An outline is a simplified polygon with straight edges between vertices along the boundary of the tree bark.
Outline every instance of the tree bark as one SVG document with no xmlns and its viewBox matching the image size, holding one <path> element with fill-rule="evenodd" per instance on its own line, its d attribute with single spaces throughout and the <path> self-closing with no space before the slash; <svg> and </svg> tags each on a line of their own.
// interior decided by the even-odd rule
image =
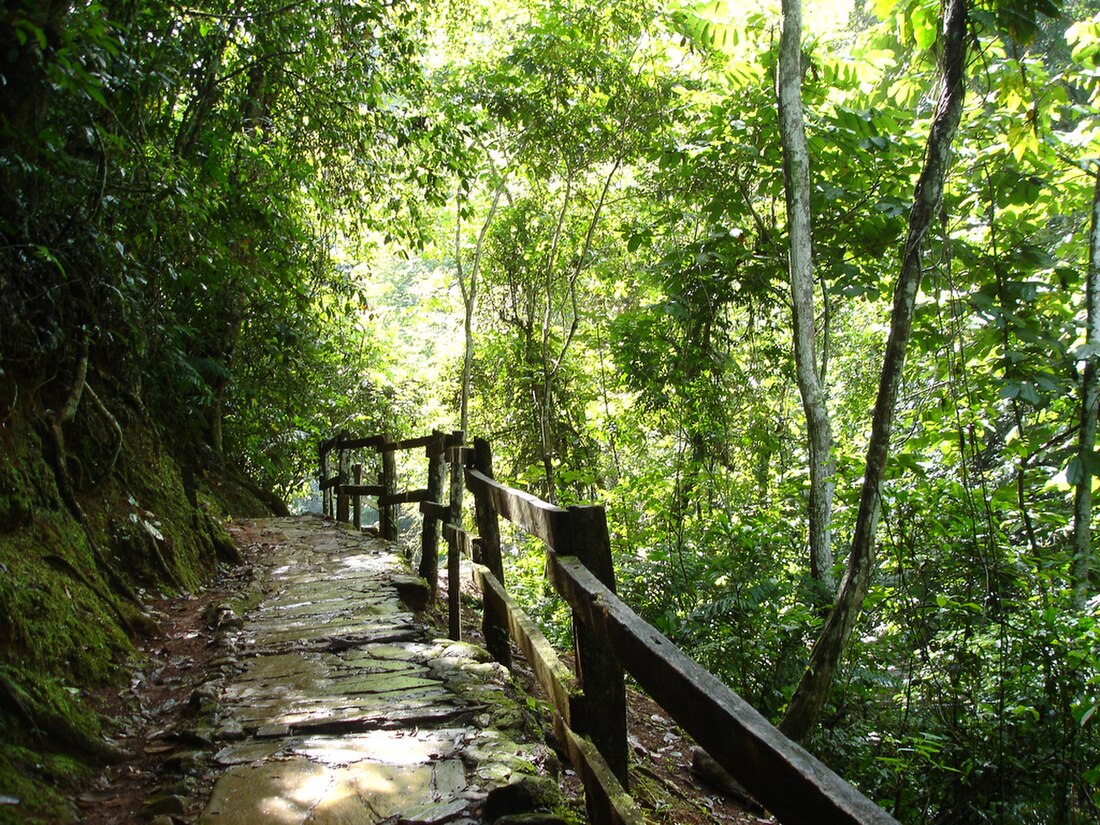
<svg viewBox="0 0 1100 825">
<path fill-rule="evenodd" d="M 836 590 L 833 566 L 831 524 L 836 468 L 831 421 L 828 412 L 823 372 L 818 371 L 815 341 L 814 272 L 812 256 L 812 218 L 810 202 L 809 156 L 807 147 L 801 97 L 801 0 L 783 0 L 777 90 L 788 225 L 788 250 L 792 303 L 794 346 L 797 380 L 806 418 L 810 465 L 809 517 L 810 574 L 831 599 Z"/>
<path fill-rule="evenodd" d="M 943 14 L 939 90 L 922 169 L 916 187 L 902 263 L 895 290 L 891 323 L 874 411 L 858 515 L 846 569 L 835 606 L 828 617 L 779 728 L 796 741 L 804 737 L 814 726 L 827 697 L 833 676 L 847 646 L 868 588 L 873 565 L 875 534 L 881 510 L 881 485 L 884 475 L 895 408 L 909 341 L 915 304 L 922 273 L 922 250 L 925 238 L 940 208 L 952 141 L 961 118 L 965 87 L 968 17 L 966 0 L 948 0 Z"/>
<path fill-rule="evenodd" d="M 1087 353 L 1081 387 L 1081 404 L 1078 455 L 1080 474 L 1075 490 L 1072 541 L 1074 584 L 1078 599 L 1083 601 L 1089 591 L 1089 580 L 1093 566 L 1091 538 L 1092 480 L 1092 456 L 1096 442 L 1100 393 L 1100 373 L 1097 368 L 1100 357 L 1100 170 L 1095 175 L 1091 214 L 1089 256 L 1086 280 L 1086 304 L 1087 310 L 1085 344 L 1091 349 Z"/>
</svg>

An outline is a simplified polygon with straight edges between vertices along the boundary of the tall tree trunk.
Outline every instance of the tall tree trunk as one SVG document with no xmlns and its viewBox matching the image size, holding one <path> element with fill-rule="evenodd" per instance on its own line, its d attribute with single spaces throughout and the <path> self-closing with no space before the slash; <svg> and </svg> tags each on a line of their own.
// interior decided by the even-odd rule
<svg viewBox="0 0 1100 825">
<path fill-rule="evenodd" d="M 1074 583 L 1078 598 L 1083 600 L 1089 592 L 1089 579 L 1093 567 L 1091 539 L 1092 479 L 1092 457 L 1096 441 L 1100 395 L 1100 373 L 1097 368 L 1100 357 L 1100 169 L 1095 175 L 1091 215 L 1089 255 L 1086 283 L 1086 345 L 1092 350 L 1087 354 L 1081 388 L 1080 428 L 1078 449 L 1079 475 L 1075 490 L 1072 539 Z"/>
<path fill-rule="evenodd" d="M 943 15 L 939 88 L 937 104 L 929 134 L 922 171 L 917 183 L 901 268 L 895 290 L 890 333 L 887 342 L 874 411 L 859 510 L 846 570 L 835 605 L 828 618 L 779 728 L 796 741 L 804 737 L 814 725 L 825 702 L 837 666 L 847 646 L 868 588 L 873 564 L 874 541 L 881 508 L 881 487 L 887 459 L 895 406 L 908 347 L 915 304 L 922 273 L 922 248 L 928 232 L 939 211 L 952 142 L 961 118 L 965 87 L 968 18 L 966 0 L 948 0 Z"/>
<path fill-rule="evenodd" d="M 836 470 L 831 422 L 827 407 L 823 373 L 818 370 L 815 341 L 814 274 L 812 255 L 812 227 L 809 164 L 801 97 L 801 0 L 783 0 L 777 89 L 788 224 L 788 251 L 793 313 L 794 347 L 797 379 L 806 419 L 810 462 L 809 517 L 810 568 L 813 579 L 821 585 L 824 598 L 831 599 L 837 589 L 832 570 L 831 524 Z"/>
</svg>

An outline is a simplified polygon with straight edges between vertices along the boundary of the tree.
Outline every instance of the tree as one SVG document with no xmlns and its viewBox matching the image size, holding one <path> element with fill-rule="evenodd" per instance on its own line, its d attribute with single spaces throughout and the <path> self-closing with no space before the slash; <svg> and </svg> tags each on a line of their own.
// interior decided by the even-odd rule
<svg viewBox="0 0 1100 825">
<path fill-rule="evenodd" d="M 870 584 L 875 539 L 881 508 L 881 487 L 885 473 L 897 397 L 908 347 L 917 295 L 920 286 L 924 241 L 938 216 L 953 139 L 961 119 L 967 51 L 968 14 L 966 0 L 949 0 L 943 11 L 942 37 L 937 98 L 922 170 L 916 186 L 900 273 L 895 288 L 891 324 L 873 414 L 872 431 L 867 450 L 859 509 L 845 572 L 835 604 L 830 612 L 779 728 L 796 740 L 805 736 L 815 722 L 826 700 L 833 674 L 843 655 Z"/>
<path fill-rule="evenodd" d="M 1092 486 L 1096 468 L 1095 448 L 1100 390 L 1100 374 L 1097 369 L 1100 356 L 1100 172 L 1096 172 L 1094 185 L 1089 232 L 1089 249 L 1086 278 L 1086 294 L 1085 367 L 1081 379 L 1080 402 L 1080 429 L 1078 437 L 1077 476 L 1073 513 L 1073 531 L 1072 538 L 1075 587 L 1079 598 L 1083 600 L 1089 591 L 1094 553 L 1091 543 Z"/>
<path fill-rule="evenodd" d="M 827 407 L 824 359 L 819 367 L 815 344 L 816 322 L 814 306 L 815 283 L 812 254 L 813 249 L 811 208 L 810 159 L 806 143 L 801 94 L 802 62 L 802 19 L 801 0 L 783 0 L 777 87 L 788 225 L 788 263 L 790 275 L 794 348 L 797 380 L 805 414 L 809 446 L 810 478 L 808 510 L 811 576 L 821 585 L 824 597 L 831 597 L 836 590 L 831 543 L 836 464 L 833 452 L 832 424 Z"/>
</svg>

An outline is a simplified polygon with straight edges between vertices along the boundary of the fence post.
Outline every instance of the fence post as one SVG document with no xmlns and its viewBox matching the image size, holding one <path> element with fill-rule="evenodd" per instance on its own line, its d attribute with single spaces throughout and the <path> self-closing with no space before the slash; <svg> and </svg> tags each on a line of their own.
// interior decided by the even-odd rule
<svg viewBox="0 0 1100 825">
<path fill-rule="evenodd" d="M 503 586 L 504 578 L 499 529 L 498 516 L 488 497 L 475 495 L 475 508 L 478 530 L 481 541 L 481 561 Z M 498 615 L 486 599 L 483 610 L 483 633 L 487 649 L 497 661 L 510 668 L 510 650 L 508 630 L 503 617 Z M 474 441 L 474 468 L 489 477 L 493 477 L 491 445 L 484 439 L 477 437 Z"/>
<path fill-rule="evenodd" d="M 384 496 L 389 496 L 397 493 L 397 481 L 395 452 L 390 446 L 388 438 L 380 447 L 382 463 L 381 484 Z M 399 505 L 387 504 L 379 508 L 379 515 L 381 532 L 384 539 L 390 541 L 397 541 L 398 534 Z"/>
<path fill-rule="evenodd" d="M 462 527 L 462 504 L 464 485 L 463 471 L 465 465 L 459 458 L 464 441 L 464 432 L 456 431 L 451 434 L 448 445 L 453 451 L 448 454 L 450 474 L 449 507 L 448 522 L 458 528 Z M 461 607 L 460 554 L 456 541 L 449 541 L 448 546 L 447 568 L 448 572 L 448 616 L 449 638 L 455 641 L 461 641 Z"/>
<path fill-rule="evenodd" d="M 320 474 L 319 483 L 322 488 L 322 514 L 326 517 L 332 517 L 332 497 L 331 488 L 323 486 L 329 477 L 328 464 L 328 460 L 329 446 L 326 442 L 322 442 L 319 448 L 319 456 Z"/>
<path fill-rule="evenodd" d="M 623 671 L 608 651 L 602 648 L 592 632 L 574 614 L 573 623 L 577 666 L 584 697 L 583 732 L 589 735 L 624 788 L 628 790 L 628 760 L 625 683 Z M 615 578 L 605 511 L 602 506 L 569 506 L 572 529 L 572 545 L 569 549 L 610 591 L 615 592 Z"/>
<path fill-rule="evenodd" d="M 353 496 L 352 503 L 353 501 L 353 523 L 356 529 L 361 529 L 362 523 L 362 497 L 357 491 Z M 361 485 L 362 479 L 362 463 L 357 463 L 353 465 L 353 482 L 357 487 Z"/>
<path fill-rule="evenodd" d="M 337 445 L 338 453 L 338 482 L 336 502 L 336 521 L 343 523 L 349 521 L 349 498 L 343 487 L 348 484 L 350 474 L 348 465 L 350 452 L 343 447 L 344 433 L 341 433 L 340 439 Z"/>
<path fill-rule="evenodd" d="M 429 603 L 434 604 L 437 596 L 439 567 L 438 560 L 439 517 L 431 512 L 426 512 L 423 517 L 421 559 L 418 574 L 427 581 L 429 588 Z M 428 459 L 427 487 L 429 503 L 437 504 L 441 502 L 444 483 L 444 454 L 446 447 L 446 435 L 440 431 L 433 430 L 431 443 L 425 448 Z"/>
</svg>

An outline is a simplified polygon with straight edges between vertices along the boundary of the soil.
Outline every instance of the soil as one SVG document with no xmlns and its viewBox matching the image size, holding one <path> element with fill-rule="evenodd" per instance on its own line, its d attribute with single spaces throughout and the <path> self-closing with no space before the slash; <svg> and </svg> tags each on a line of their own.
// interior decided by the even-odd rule
<svg viewBox="0 0 1100 825">
<path fill-rule="evenodd" d="M 96 705 L 101 714 L 114 721 L 116 742 L 132 756 L 127 762 L 106 768 L 75 801 L 85 825 L 106 825 L 146 821 L 151 817 L 141 815 L 146 801 L 170 790 L 181 790 L 180 797 L 189 801 L 173 818 L 182 822 L 193 821 L 199 814 L 216 777 L 206 772 L 179 774 L 180 756 L 211 745 L 191 732 L 194 713 L 192 697 L 196 689 L 207 680 L 209 660 L 218 653 L 212 621 L 218 606 L 234 596 L 250 578 L 247 564 L 231 568 L 223 568 L 216 580 L 196 593 L 148 602 L 149 612 L 158 622 L 159 632 L 140 644 L 140 665 L 124 690 L 100 694 Z"/>
<path fill-rule="evenodd" d="M 141 644 L 141 664 L 124 690 L 102 693 L 96 703 L 101 713 L 115 720 L 114 738 L 133 757 L 100 773 L 74 801 L 84 825 L 146 822 L 153 817 L 147 806 L 149 801 L 171 795 L 182 804 L 169 812 L 171 822 L 192 823 L 200 814 L 217 775 L 211 770 L 183 770 L 180 758 L 211 746 L 193 731 L 195 691 L 207 680 L 210 661 L 219 654 L 215 639 L 218 606 L 235 597 L 251 578 L 248 563 L 232 568 L 224 568 L 216 581 L 196 593 L 148 602 L 160 631 Z M 762 825 L 776 822 L 708 784 L 692 772 L 692 741 L 645 694 L 628 689 L 628 722 L 631 752 L 631 791 L 650 822 L 671 825 L 706 825 L 711 822 Z M 583 811 L 583 790 L 577 776 L 566 767 L 562 775 L 563 792 Z M 464 637 L 479 643 L 480 612 L 465 606 L 474 599 L 464 599 Z M 538 686 L 518 651 L 513 652 L 517 680 L 531 693 L 538 696 Z M 253 543 L 241 528 L 230 529 L 242 549 Z M 446 580 L 440 582 L 440 605 L 446 605 Z M 445 616 L 439 634 L 446 634 Z"/>
</svg>

